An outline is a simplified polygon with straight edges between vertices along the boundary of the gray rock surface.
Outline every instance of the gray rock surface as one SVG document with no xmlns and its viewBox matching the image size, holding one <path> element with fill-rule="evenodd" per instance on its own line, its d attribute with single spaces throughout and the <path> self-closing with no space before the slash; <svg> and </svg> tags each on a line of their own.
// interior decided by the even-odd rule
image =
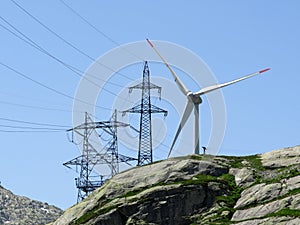
<svg viewBox="0 0 300 225">
<path fill-rule="evenodd" d="M 282 187 L 281 183 L 277 183 L 269 184 L 261 183 L 263 184 L 258 184 L 251 187 L 242 192 L 241 195 L 234 208 L 240 208 L 254 204 L 262 203 L 262 202 L 271 200 L 287 193 L 287 189 L 283 188 Z"/>
<path fill-rule="evenodd" d="M 188 158 L 175 158 L 125 171 L 115 176 L 102 187 L 90 195 L 87 199 L 70 209 L 57 220 L 53 225 L 61 225 L 70 224 L 75 220 L 94 208 L 96 203 L 100 205 L 108 199 L 115 199 L 104 206 L 107 208 L 118 205 L 118 210 L 110 210 L 110 216 L 104 215 L 99 216 L 96 220 L 102 221 L 101 224 L 113 224 L 111 220 L 107 222 L 106 218 L 120 219 L 121 215 L 126 215 L 126 220 L 145 220 L 149 222 L 153 221 L 160 224 L 182 224 L 184 221 L 179 219 L 192 213 L 194 209 L 204 208 L 212 204 L 214 195 L 222 194 L 227 190 L 213 182 L 209 183 L 206 187 L 199 185 L 182 188 L 179 184 L 175 185 L 167 185 L 165 184 L 188 180 L 199 174 L 214 176 L 219 176 L 228 172 L 228 168 L 208 161 L 201 161 Z M 134 197 L 117 198 L 129 192 L 141 190 L 142 189 L 147 189 Z M 162 182 L 163 186 L 154 186 Z M 140 199 L 144 199 L 141 207 Z M 150 198 L 152 201 L 145 201 Z M 95 221 L 88 223 L 91 224 L 95 223 Z M 153 218 L 154 214 L 156 218 Z"/>
<path fill-rule="evenodd" d="M 281 182 L 283 184 L 285 184 L 284 187 L 289 190 L 299 189 L 300 187 L 300 175 L 298 176 L 297 176 L 287 179 L 282 179 Z"/>
<path fill-rule="evenodd" d="M 299 159 L 300 151 L 300 146 L 295 146 L 297 147 L 292 147 L 276 150 L 269 152 L 265 153 L 261 155 L 262 161 L 263 166 L 267 168 L 275 168 L 288 166 L 300 163 L 300 157 Z"/>
<path fill-rule="evenodd" d="M 15 195 L 8 190 L 0 186 L 0 224 L 19 225 L 24 225 L 31 224 L 38 225 L 46 224 L 55 220 L 62 214 L 62 210 L 56 207 L 48 205 L 49 204 L 36 201 L 32 200 L 26 197 L 19 196 Z"/>
<path fill-rule="evenodd" d="M 207 207 L 211 204 L 206 198 L 212 198 L 213 196 L 210 191 L 199 185 L 192 185 L 187 187 L 177 186 L 156 187 L 141 193 L 133 198 L 129 198 L 122 202 L 119 199 L 112 202 L 110 206 L 119 205 L 119 207 L 104 215 L 91 220 L 88 224 L 95 224 L 99 222 L 109 224 L 125 224 L 128 220 L 145 221 L 155 224 L 186 224 L 186 220 L 185 217 L 193 214 L 196 209 Z M 141 203 L 140 199 L 143 199 L 143 203 Z"/>
<path fill-rule="evenodd" d="M 300 224 L 300 168 L 298 164 L 300 156 L 300 146 L 293 147 L 253 156 L 239 157 L 219 156 L 214 158 L 210 157 L 212 161 L 206 161 L 197 156 L 190 156 L 170 159 L 145 166 L 132 169 L 116 175 L 103 186 L 91 194 L 87 199 L 67 210 L 53 225 L 83 224 L 88 225 L 96 224 L 105 225 L 113 225 L 117 224 L 126 225 L 159 224 L 193 224 L 204 225 L 211 224 L 264 225 L 283 224 L 293 225 Z"/>
<path fill-rule="evenodd" d="M 235 181 L 238 186 L 248 187 L 249 186 L 254 183 L 255 179 L 254 178 L 254 169 L 247 167 L 243 167 L 245 168 L 230 168 L 229 173 L 235 176 Z"/>
<path fill-rule="evenodd" d="M 260 218 L 265 216 L 271 213 L 277 212 L 278 211 L 289 206 L 293 200 L 293 197 L 288 197 L 283 199 L 265 204 L 264 204 L 254 207 L 247 209 L 242 210 L 238 210 L 233 214 L 232 221 L 239 221 L 251 219 Z"/>
</svg>

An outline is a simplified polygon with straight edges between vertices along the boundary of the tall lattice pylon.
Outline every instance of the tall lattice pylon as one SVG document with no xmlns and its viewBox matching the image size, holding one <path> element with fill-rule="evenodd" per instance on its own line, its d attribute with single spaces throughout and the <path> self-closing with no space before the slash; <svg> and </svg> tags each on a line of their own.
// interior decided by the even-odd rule
<svg viewBox="0 0 300 225">
<path fill-rule="evenodd" d="M 140 113 L 140 123 L 139 138 L 138 161 L 138 166 L 148 164 L 153 162 L 152 145 L 152 137 L 151 114 L 154 113 L 164 113 L 164 117 L 167 115 L 167 111 L 155 106 L 151 104 L 151 89 L 157 89 L 159 94 L 161 94 L 161 87 L 151 83 L 150 80 L 150 72 L 147 61 L 146 61 L 144 65 L 143 74 L 143 82 L 129 88 L 129 92 L 131 93 L 133 89 L 142 89 L 142 95 L 141 104 L 137 105 L 130 109 L 123 111 L 123 115 L 126 113 Z"/>
</svg>

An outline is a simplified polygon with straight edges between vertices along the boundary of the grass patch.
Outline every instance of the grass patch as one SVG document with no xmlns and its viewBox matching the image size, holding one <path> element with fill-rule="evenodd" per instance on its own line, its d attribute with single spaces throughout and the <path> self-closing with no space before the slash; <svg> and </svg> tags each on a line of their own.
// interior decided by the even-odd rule
<svg viewBox="0 0 300 225">
<path fill-rule="evenodd" d="M 294 177 L 300 175 L 300 171 L 297 171 L 299 170 L 295 168 L 291 168 L 288 172 L 286 176 L 283 178 L 289 178 Z"/>
<path fill-rule="evenodd" d="M 89 220 L 95 217 L 96 215 L 94 210 L 93 210 L 86 212 L 86 213 L 75 221 L 72 223 L 75 225 L 81 224 L 88 221 Z"/>
<path fill-rule="evenodd" d="M 114 205 L 102 209 L 98 209 L 102 207 L 99 207 L 95 208 L 87 212 L 82 216 L 72 223 L 74 225 L 79 225 L 89 221 L 90 220 L 98 216 L 106 213 L 112 210 L 113 209 L 117 208 L 120 205 Z"/>
<path fill-rule="evenodd" d="M 245 167 L 242 163 L 242 162 L 244 159 L 244 157 L 228 156 L 221 156 L 229 160 L 228 165 L 229 163 L 230 167 L 237 168 L 241 168 Z"/>
<path fill-rule="evenodd" d="M 234 212 L 233 208 L 240 197 L 243 190 L 241 187 L 236 186 L 235 181 L 235 177 L 232 175 L 228 174 L 224 174 L 221 176 L 228 186 L 229 190 L 229 194 L 226 196 L 217 196 L 215 200 L 217 202 L 225 202 L 228 207 L 232 210 L 230 210 L 228 211 Z"/>
<path fill-rule="evenodd" d="M 140 193 L 144 190 L 146 189 L 138 189 L 136 190 L 130 191 L 119 197 L 117 198 L 125 198 L 130 197 L 136 195 Z"/>
<path fill-rule="evenodd" d="M 299 170 L 293 167 L 295 166 L 290 166 L 288 167 L 283 167 L 276 170 L 276 171 L 278 175 L 276 178 L 268 179 L 266 179 L 262 182 L 268 183 L 266 184 L 273 183 L 277 183 L 281 181 L 279 180 L 291 178 L 296 176 L 300 175 L 300 171 L 297 171 Z"/>
<path fill-rule="evenodd" d="M 278 178 L 282 179 L 285 178 L 289 178 L 299 175 L 300 173 L 294 166 L 295 165 L 290 165 L 292 166 L 277 168 Z"/>
<path fill-rule="evenodd" d="M 191 154 L 190 159 L 198 160 L 202 160 L 204 158 L 202 156 L 198 155 L 194 155 L 196 154 L 192 155 Z"/>
<path fill-rule="evenodd" d="M 224 174 L 220 176 L 219 179 L 220 180 L 226 181 L 226 182 L 229 186 L 231 188 L 236 188 L 235 178 L 236 177 L 230 174 Z"/>
<path fill-rule="evenodd" d="M 207 184 L 208 182 L 217 181 L 217 177 L 212 176 L 208 175 L 199 174 L 195 176 L 192 179 L 179 181 L 178 183 L 182 184 L 186 186 L 186 185 L 201 184 Z"/>
<path fill-rule="evenodd" d="M 250 167 L 254 168 L 260 171 L 264 171 L 265 170 L 265 166 L 264 168 L 263 165 L 261 161 L 261 158 L 257 155 L 254 155 L 250 156 L 246 156 L 245 159 L 246 160 L 250 163 Z"/>
<path fill-rule="evenodd" d="M 300 217 L 300 210 L 290 209 L 289 208 L 285 208 L 277 212 L 272 213 L 267 215 L 266 217 L 270 217 L 283 216 Z"/>
<path fill-rule="evenodd" d="M 265 169 L 263 166 L 259 155 L 252 155 L 248 156 L 220 156 L 229 160 L 229 163 L 228 163 L 231 167 L 236 168 L 250 167 L 256 169 L 260 171 L 264 171 Z M 246 165 L 242 162 L 245 161 L 249 164 L 247 165 Z"/>
</svg>

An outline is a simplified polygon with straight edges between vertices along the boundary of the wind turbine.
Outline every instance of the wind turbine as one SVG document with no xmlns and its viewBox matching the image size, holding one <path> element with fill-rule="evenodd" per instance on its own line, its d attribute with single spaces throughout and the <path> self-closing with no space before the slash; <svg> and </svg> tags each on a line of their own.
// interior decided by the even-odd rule
<svg viewBox="0 0 300 225">
<path fill-rule="evenodd" d="M 169 70 L 171 73 L 177 85 L 182 93 L 187 97 L 187 101 L 184 112 L 183 114 L 176 133 L 170 149 L 168 154 L 168 158 L 171 153 L 179 135 L 182 129 L 185 125 L 187 120 L 190 116 L 193 109 L 194 109 L 194 146 L 195 148 L 194 153 L 199 155 L 199 105 L 203 102 L 200 96 L 205 94 L 219 89 L 233 84 L 252 77 L 260 74 L 270 70 L 270 68 L 264 69 L 259 71 L 237 79 L 232 81 L 220 84 L 217 84 L 203 88 L 197 92 L 193 92 L 186 88 L 184 84 L 179 78 L 167 62 L 162 56 L 150 40 L 146 39 L 149 44 Z"/>
</svg>

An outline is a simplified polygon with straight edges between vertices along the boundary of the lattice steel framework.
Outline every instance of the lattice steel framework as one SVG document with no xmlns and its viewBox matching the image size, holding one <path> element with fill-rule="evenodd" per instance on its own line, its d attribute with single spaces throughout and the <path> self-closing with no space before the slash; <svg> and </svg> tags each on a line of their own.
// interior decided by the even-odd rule
<svg viewBox="0 0 300 225">
<path fill-rule="evenodd" d="M 101 175 L 93 176 L 93 174 L 99 174 L 94 171 L 94 166 L 101 164 L 107 164 L 111 170 L 111 174 L 106 178 L 108 179 L 114 175 L 119 172 L 119 163 L 122 162 L 128 163 L 130 161 L 135 161 L 136 159 L 122 155 L 118 153 L 117 127 L 126 127 L 130 125 L 128 124 L 117 121 L 117 115 L 116 110 L 112 117 L 109 121 L 98 122 L 94 122 L 86 112 L 85 117 L 85 122 L 78 126 L 66 131 L 71 131 L 83 137 L 82 150 L 83 154 L 63 164 L 65 166 L 69 168 L 72 166 L 80 167 L 80 172 L 79 177 L 75 179 L 78 190 L 77 202 L 81 201 L 97 188 L 101 186 L 107 180 Z M 94 148 L 89 139 L 90 137 L 98 128 L 102 129 L 112 137 L 106 142 L 105 148 L 100 151 L 105 153 L 100 153 Z"/>
<path fill-rule="evenodd" d="M 167 111 L 155 106 L 151 104 L 151 89 L 157 89 L 159 94 L 161 94 L 161 87 L 151 83 L 150 80 L 150 72 L 147 61 L 146 61 L 144 65 L 143 74 L 143 82 L 129 88 L 129 92 L 131 93 L 133 89 L 142 89 L 142 95 L 141 104 L 137 105 L 130 109 L 123 111 L 123 115 L 126 113 L 140 113 L 140 122 L 139 139 L 138 162 L 138 166 L 148 164 L 153 162 L 152 145 L 152 138 L 151 115 L 153 113 L 164 113 L 164 117 L 167 115 Z"/>
</svg>

